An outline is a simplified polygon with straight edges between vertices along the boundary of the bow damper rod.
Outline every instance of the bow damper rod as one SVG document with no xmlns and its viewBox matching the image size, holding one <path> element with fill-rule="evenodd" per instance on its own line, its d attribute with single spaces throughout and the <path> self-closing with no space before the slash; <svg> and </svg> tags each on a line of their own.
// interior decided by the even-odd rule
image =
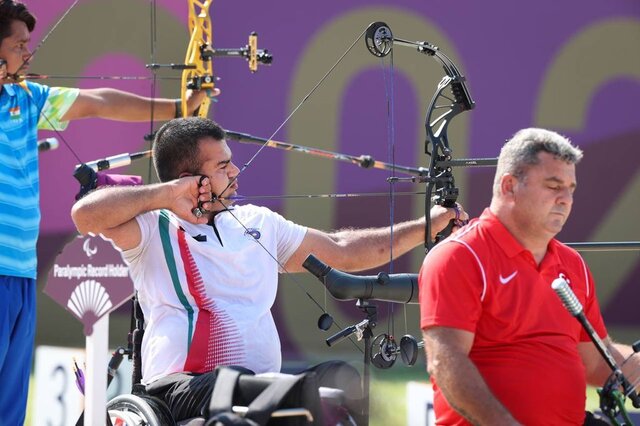
<svg viewBox="0 0 640 426">
<path fill-rule="evenodd" d="M 151 157 L 152 151 L 150 150 L 133 153 L 125 153 L 96 160 L 81 164 L 77 164 L 75 167 L 76 172 L 81 168 L 88 167 L 92 169 L 96 172 L 106 170 L 122 167 L 129 165 L 135 160 L 143 159 Z"/>
<path fill-rule="evenodd" d="M 351 300 L 376 300 L 390 302 L 418 304 L 418 275 L 405 273 L 399 274 L 392 274 L 380 273 L 375 276 L 359 276 L 348 274 L 332 268 L 310 254 L 303 263 L 303 267 L 319 279 L 335 299 L 346 301 Z"/>
<path fill-rule="evenodd" d="M 561 277 L 554 280 L 551 285 L 552 288 L 556 293 L 569 313 L 577 319 L 589 336 L 596 348 L 613 372 L 624 378 L 622 384 L 626 395 L 630 397 L 634 407 L 640 408 L 640 398 L 628 381 L 622 376 L 620 368 L 604 343 L 600 338 L 586 317 L 582 305 L 564 278 Z"/>
</svg>

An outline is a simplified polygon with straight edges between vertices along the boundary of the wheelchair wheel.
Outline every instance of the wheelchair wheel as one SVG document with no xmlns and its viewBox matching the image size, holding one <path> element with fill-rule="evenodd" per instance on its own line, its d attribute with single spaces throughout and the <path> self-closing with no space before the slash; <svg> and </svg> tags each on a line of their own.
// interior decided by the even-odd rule
<svg viewBox="0 0 640 426">
<path fill-rule="evenodd" d="M 168 425 L 173 426 L 175 423 L 168 409 L 164 403 L 156 398 L 144 395 L 140 396 L 129 394 L 117 396 L 107 403 L 107 410 L 110 418 L 113 425 L 140 426 L 164 426 Z"/>
</svg>

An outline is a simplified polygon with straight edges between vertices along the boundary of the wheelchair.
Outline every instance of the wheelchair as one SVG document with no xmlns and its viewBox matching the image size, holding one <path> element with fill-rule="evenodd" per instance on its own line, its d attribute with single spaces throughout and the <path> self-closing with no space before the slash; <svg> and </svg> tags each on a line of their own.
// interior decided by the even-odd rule
<svg viewBox="0 0 640 426">
<path fill-rule="evenodd" d="M 107 423 L 116 426 L 194 426 L 204 425 L 206 420 L 203 416 L 179 421 L 174 419 L 167 405 L 159 398 L 149 395 L 141 383 L 141 349 L 144 332 L 144 316 L 135 295 L 132 301 L 132 319 L 127 348 L 121 347 L 114 352 L 108 368 L 108 384 L 125 356 L 133 362 L 132 380 L 132 393 L 116 396 L 107 403 Z M 289 406 L 290 402 L 288 398 L 272 412 L 266 425 L 321 425 L 325 424 L 351 426 L 357 424 L 344 407 L 344 391 L 332 388 L 316 387 L 319 397 L 316 404 L 311 403 L 308 409 L 305 403 L 295 406 Z M 231 409 L 235 415 L 244 416 L 251 409 L 251 402 L 279 377 L 270 375 L 263 376 L 243 374 L 237 379 L 237 385 L 231 390 L 233 405 Z M 76 426 L 83 424 L 81 416 Z M 312 384 L 317 383 L 313 379 Z"/>
</svg>

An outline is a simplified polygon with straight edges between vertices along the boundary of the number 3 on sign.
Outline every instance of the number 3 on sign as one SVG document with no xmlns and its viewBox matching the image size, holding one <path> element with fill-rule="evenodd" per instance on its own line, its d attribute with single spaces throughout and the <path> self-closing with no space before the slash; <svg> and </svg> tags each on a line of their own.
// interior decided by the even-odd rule
<svg viewBox="0 0 640 426">
<path fill-rule="evenodd" d="M 34 374 L 35 378 L 32 390 L 35 396 L 32 408 L 34 414 L 32 424 L 34 426 L 65 426 L 75 424 L 84 408 L 84 397 L 76 386 L 73 368 L 73 358 L 77 360 L 79 367 L 83 368 L 85 353 L 83 349 L 46 346 L 40 346 L 36 348 Z M 121 393 L 129 393 L 131 389 L 131 364 L 125 360 L 121 365 L 113 381 L 109 387 L 107 396 L 108 400 Z M 107 375 L 107 364 L 102 372 Z"/>
</svg>

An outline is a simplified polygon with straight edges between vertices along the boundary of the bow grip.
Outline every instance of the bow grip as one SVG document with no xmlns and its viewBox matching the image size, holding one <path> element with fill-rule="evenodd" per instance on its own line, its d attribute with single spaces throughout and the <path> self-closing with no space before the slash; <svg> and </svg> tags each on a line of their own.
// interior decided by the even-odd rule
<svg viewBox="0 0 640 426">
<path fill-rule="evenodd" d="M 448 187 L 442 188 L 441 193 L 439 196 L 439 201 L 441 202 L 436 202 L 446 208 L 457 208 L 456 200 L 459 192 L 457 187 L 452 186 Z M 456 217 L 456 219 L 451 219 L 445 228 L 436 234 L 435 242 L 437 243 L 449 236 L 452 232 L 453 227 L 456 226 L 459 219 Z M 458 212 L 456 216 L 459 216 Z"/>
</svg>

